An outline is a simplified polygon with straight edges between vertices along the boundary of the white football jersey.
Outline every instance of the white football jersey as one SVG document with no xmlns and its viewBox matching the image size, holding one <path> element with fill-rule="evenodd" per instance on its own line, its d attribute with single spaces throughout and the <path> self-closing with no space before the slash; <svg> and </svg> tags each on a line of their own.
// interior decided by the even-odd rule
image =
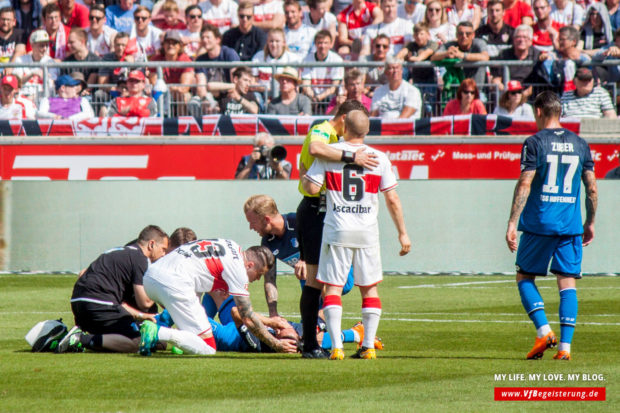
<svg viewBox="0 0 620 413">
<path fill-rule="evenodd" d="M 344 76 L 344 67 L 309 67 L 302 70 L 302 80 L 310 80 L 314 93 L 319 94 L 324 92 L 326 87 L 331 87 L 334 80 L 343 80 Z M 330 50 L 326 58 L 323 62 L 330 63 L 342 63 L 343 59 L 336 53 Z M 304 62 L 312 63 L 317 62 L 315 53 L 309 53 L 304 60 Z"/>
<path fill-rule="evenodd" d="M 317 158 L 305 176 L 312 182 L 318 185 L 325 183 L 327 203 L 327 208 L 323 232 L 323 241 L 327 243 L 346 247 L 365 248 L 378 245 L 379 241 L 379 234 L 377 221 L 379 201 L 378 193 L 394 189 L 397 185 L 397 181 L 392 169 L 391 163 L 384 153 L 366 145 L 359 145 L 346 142 L 340 142 L 331 145 L 337 149 L 355 152 L 362 147 L 366 147 L 366 152 L 376 154 L 379 165 L 371 170 L 365 169 L 358 165 L 324 161 Z"/>
<path fill-rule="evenodd" d="M 396 55 L 405 45 L 413 40 L 413 23 L 407 20 L 397 17 L 392 23 L 381 23 L 367 27 L 363 40 L 364 45 L 370 46 L 371 42 L 380 34 L 386 34 L 390 39 L 390 48 L 388 52 L 389 55 Z"/>
<path fill-rule="evenodd" d="M 150 277 L 165 285 L 179 285 L 190 280 L 194 285 L 196 293 L 201 293 L 220 290 L 227 291 L 232 295 L 249 296 L 248 287 L 249 282 L 244 262 L 243 254 L 240 246 L 232 240 L 224 239 L 204 239 L 185 244 L 161 258 L 151 265 L 145 274 L 145 277 Z"/>
</svg>

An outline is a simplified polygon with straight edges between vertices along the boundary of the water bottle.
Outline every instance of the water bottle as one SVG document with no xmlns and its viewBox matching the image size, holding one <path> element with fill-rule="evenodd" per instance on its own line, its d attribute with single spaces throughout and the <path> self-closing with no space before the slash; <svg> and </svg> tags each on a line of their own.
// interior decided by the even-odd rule
<svg viewBox="0 0 620 413">
<path fill-rule="evenodd" d="M 158 78 L 153 88 L 152 95 L 157 104 L 158 110 L 158 116 L 160 117 L 164 116 L 164 109 L 165 105 L 164 104 L 165 96 L 168 90 L 167 86 L 165 82 L 162 78 Z"/>
</svg>

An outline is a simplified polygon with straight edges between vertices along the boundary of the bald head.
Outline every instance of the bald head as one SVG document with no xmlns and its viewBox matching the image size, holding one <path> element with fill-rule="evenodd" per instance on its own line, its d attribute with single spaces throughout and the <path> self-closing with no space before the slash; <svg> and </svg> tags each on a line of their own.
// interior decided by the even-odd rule
<svg viewBox="0 0 620 413">
<path fill-rule="evenodd" d="M 367 114 L 360 110 L 353 110 L 346 115 L 345 122 L 345 133 L 344 138 L 346 141 L 354 139 L 363 139 L 368 134 L 369 130 L 369 118 Z"/>
</svg>

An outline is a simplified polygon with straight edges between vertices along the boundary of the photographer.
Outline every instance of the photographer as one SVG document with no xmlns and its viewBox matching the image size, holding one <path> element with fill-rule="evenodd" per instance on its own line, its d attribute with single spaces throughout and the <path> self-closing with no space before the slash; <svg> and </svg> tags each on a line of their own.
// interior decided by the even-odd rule
<svg viewBox="0 0 620 413">
<path fill-rule="evenodd" d="M 291 173 L 292 167 L 291 163 L 285 160 L 286 155 L 286 151 L 282 146 L 276 145 L 273 137 L 266 133 L 259 133 L 254 140 L 254 147 L 251 154 L 243 156 L 238 165 L 235 175 L 235 179 L 289 179 Z"/>
</svg>

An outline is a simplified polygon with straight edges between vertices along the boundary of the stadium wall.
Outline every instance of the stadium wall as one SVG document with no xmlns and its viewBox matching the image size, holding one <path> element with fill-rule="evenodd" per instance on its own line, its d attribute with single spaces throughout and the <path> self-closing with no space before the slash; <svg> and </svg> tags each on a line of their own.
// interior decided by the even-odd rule
<svg viewBox="0 0 620 413">
<path fill-rule="evenodd" d="M 2 270 L 77 271 L 86 266 L 104 250 L 131 241 L 145 225 L 154 223 L 169 232 L 180 226 L 190 226 L 201 237 L 231 237 L 245 247 L 258 243 L 259 237 L 249 229 L 242 212 L 242 205 L 250 194 L 267 193 L 275 198 L 282 212 L 294 211 L 300 199 L 296 181 L 281 182 L 269 181 L 54 181 L 50 182 L 4 181 L 0 183 L 2 212 L 4 257 Z M 422 180 L 418 181 L 401 181 L 398 191 L 403 203 L 406 221 L 413 244 L 413 252 L 405 257 L 399 257 L 395 230 L 383 202 L 380 215 L 383 268 L 387 271 L 412 272 L 513 272 L 515 255 L 511 254 L 505 245 L 504 236 L 515 180 Z M 586 249 L 583 271 L 587 273 L 620 273 L 620 255 L 617 251 L 620 196 L 617 181 L 599 181 L 600 198 L 595 242 Z M 289 270 L 280 264 L 279 270 Z"/>
</svg>

